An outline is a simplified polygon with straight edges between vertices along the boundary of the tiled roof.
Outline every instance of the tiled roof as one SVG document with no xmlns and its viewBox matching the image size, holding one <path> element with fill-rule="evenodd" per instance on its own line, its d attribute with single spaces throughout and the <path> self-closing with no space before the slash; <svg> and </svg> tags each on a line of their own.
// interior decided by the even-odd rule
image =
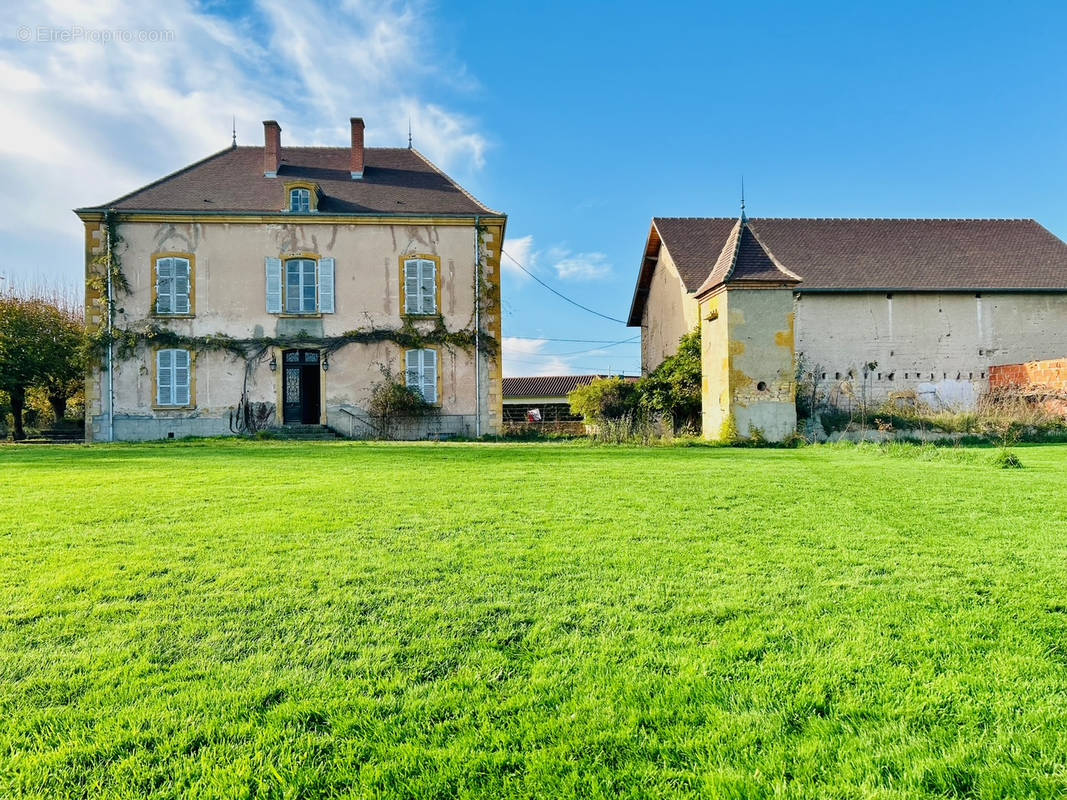
<svg viewBox="0 0 1067 800">
<path fill-rule="evenodd" d="M 794 284 L 798 282 L 797 276 L 782 269 L 775 262 L 757 239 L 746 221 L 738 220 L 727 239 L 720 255 L 707 278 L 697 291 L 698 297 L 713 288 L 728 283 L 751 282 L 780 284 L 785 283 Z"/>
<path fill-rule="evenodd" d="M 757 243 L 775 266 L 799 277 L 798 291 L 852 291 L 875 290 L 925 291 L 1067 291 L 1067 245 L 1033 220 L 873 219 L 800 219 L 753 218 L 747 221 Z M 660 243 L 667 248 L 688 292 L 695 292 L 708 279 L 737 222 L 736 218 L 654 218 L 628 322 L 639 326 L 652 270 Z"/>
<path fill-rule="evenodd" d="M 413 148 L 366 148 L 363 179 L 353 181 L 350 174 L 350 147 L 282 147 L 277 178 L 264 177 L 264 147 L 231 147 L 118 199 L 86 211 L 110 208 L 128 211 L 212 212 L 263 213 L 280 212 L 287 205 L 283 187 L 287 180 L 309 180 L 318 184 L 322 193 L 318 209 L 322 213 L 347 214 L 428 215 L 498 214 L 476 200 Z"/>
<path fill-rule="evenodd" d="M 596 379 L 606 377 L 602 375 L 571 375 L 567 376 L 551 376 L 507 377 L 503 378 L 502 395 L 505 400 L 511 398 L 564 397 L 577 387 L 587 385 Z"/>
</svg>

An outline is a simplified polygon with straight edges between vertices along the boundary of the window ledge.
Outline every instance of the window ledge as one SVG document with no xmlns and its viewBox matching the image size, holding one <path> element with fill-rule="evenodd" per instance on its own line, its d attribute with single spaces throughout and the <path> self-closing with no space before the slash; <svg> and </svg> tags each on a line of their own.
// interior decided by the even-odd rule
<svg viewBox="0 0 1067 800">
<path fill-rule="evenodd" d="M 315 313 L 308 313 L 304 314 L 294 313 L 280 313 L 272 315 L 279 318 L 292 319 L 314 319 L 323 317 L 323 312 L 317 312 Z"/>
<path fill-rule="evenodd" d="M 149 318 L 162 319 L 192 319 L 196 317 L 196 313 L 190 313 L 186 314 L 153 312 L 149 314 Z"/>
<path fill-rule="evenodd" d="M 420 314 L 410 313 L 403 313 L 400 315 L 402 320 L 432 320 L 443 321 L 443 315 L 439 312 L 435 312 L 431 313 Z"/>
<path fill-rule="evenodd" d="M 198 407 L 194 405 L 172 406 L 174 405 L 161 405 L 153 404 L 150 408 L 154 411 L 187 411 L 194 410 Z"/>
</svg>

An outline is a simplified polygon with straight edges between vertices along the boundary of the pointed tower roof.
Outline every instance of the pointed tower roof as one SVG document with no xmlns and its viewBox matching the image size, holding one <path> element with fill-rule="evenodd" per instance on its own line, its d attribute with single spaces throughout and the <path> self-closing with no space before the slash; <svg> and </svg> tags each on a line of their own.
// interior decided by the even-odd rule
<svg viewBox="0 0 1067 800">
<path fill-rule="evenodd" d="M 718 287 L 728 284 L 743 284 L 752 287 L 763 283 L 769 286 L 794 285 L 802 281 L 799 276 L 783 267 L 762 244 L 752 230 L 742 209 L 742 214 L 733 227 L 708 277 L 695 293 L 699 299 Z"/>
</svg>

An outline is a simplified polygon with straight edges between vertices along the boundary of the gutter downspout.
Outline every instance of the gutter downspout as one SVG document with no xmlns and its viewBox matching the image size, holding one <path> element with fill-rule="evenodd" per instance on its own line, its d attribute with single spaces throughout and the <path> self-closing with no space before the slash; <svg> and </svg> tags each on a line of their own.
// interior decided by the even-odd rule
<svg viewBox="0 0 1067 800">
<path fill-rule="evenodd" d="M 476 438 L 481 438 L 481 369 L 482 355 L 480 349 L 480 311 L 481 299 L 480 278 L 481 274 L 480 263 L 480 248 L 479 231 L 480 217 L 475 214 L 474 237 L 475 271 L 475 354 L 476 376 Z"/>
<path fill-rule="evenodd" d="M 107 215 L 105 215 L 106 237 L 106 260 L 107 278 L 106 282 L 108 299 L 108 345 L 107 360 L 108 382 L 108 429 L 107 442 L 114 442 L 114 385 L 113 362 L 113 329 L 114 307 L 112 273 L 112 247 L 110 225 Z"/>
</svg>

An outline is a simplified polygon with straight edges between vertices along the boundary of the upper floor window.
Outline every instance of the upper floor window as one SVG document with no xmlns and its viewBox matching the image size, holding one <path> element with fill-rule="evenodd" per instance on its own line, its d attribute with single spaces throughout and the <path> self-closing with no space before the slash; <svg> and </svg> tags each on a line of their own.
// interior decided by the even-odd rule
<svg viewBox="0 0 1067 800">
<path fill-rule="evenodd" d="M 290 190 L 289 196 L 290 200 L 290 204 L 289 208 L 290 212 L 310 212 L 311 209 L 310 190 L 305 188 L 295 188 Z"/>
<path fill-rule="evenodd" d="M 266 307 L 268 313 L 302 315 L 322 313 L 334 313 L 334 282 L 335 260 L 331 258 L 318 258 L 306 256 L 283 259 L 267 257 L 266 262 Z"/>
<path fill-rule="evenodd" d="M 154 313 L 164 315 L 188 315 L 193 313 L 192 304 L 192 258 L 187 256 L 155 256 L 153 260 L 155 269 L 155 294 Z"/>
<path fill-rule="evenodd" d="M 156 405 L 163 406 L 186 407 L 191 405 L 191 351 L 183 349 L 161 349 L 156 352 Z"/>
<path fill-rule="evenodd" d="M 405 314 L 416 315 L 430 315 L 438 313 L 437 304 L 437 262 L 426 257 L 407 258 L 403 262 L 404 286 L 404 297 L 403 308 Z"/>
</svg>

